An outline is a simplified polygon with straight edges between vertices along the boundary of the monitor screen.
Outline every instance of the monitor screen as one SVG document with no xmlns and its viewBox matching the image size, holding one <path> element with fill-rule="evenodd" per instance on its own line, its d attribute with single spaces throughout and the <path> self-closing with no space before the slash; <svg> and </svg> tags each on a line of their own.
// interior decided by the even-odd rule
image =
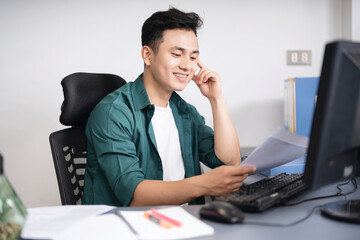
<svg viewBox="0 0 360 240">
<path fill-rule="evenodd" d="M 304 175 L 304 182 L 311 188 L 316 188 L 324 185 L 353 177 L 359 173 L 360 143 L 360 43 L 338 41 L 326 45 L 318 91 L 317 100 L 313 120 L 308 150 L 307 159 Z"/>
</svg>

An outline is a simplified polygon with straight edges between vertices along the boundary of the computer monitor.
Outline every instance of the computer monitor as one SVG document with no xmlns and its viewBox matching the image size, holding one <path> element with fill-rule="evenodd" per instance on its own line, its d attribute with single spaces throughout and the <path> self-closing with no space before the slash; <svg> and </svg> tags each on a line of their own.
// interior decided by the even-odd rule
<svg viewBox="0 0 360 240">
<path fill-rule="evenodd" d="M 360 164 L 360 43 L 341 41 L 326 44 L 319 85 L 308 150 L 304 176 L 304 181 L 310 188 L 315 189 L 319 187 L 345 179 L 349 179 L 355 176 L 359 176 Z M 352 202 L 346 201 L 342 203 L 338 202 L 323 208 L 323 213 L 328 216 L 350 221 L 354 218 L 360 221 L 360 212 L 348 211 L 344 208 L 352 209 L 348 204 L 358 204 L 359 209 L 360 199 Z"/>
</svg>

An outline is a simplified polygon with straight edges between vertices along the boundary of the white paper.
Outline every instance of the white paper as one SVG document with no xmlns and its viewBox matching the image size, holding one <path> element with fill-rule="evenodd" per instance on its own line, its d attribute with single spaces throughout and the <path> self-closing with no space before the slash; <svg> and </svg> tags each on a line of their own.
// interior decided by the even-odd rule
<svg viewBox="0 0 360 240">
<path fill-rule="evenodd" d="M 215 230 L 210 226 L 201 221 L 189 213 L 181 207 L 168 207 L 170 208 L 157 209 L 157 211 L 169 217 L 177 220 L 183 223 L 181 227 L 174 226 L 169 229 L 167 229 L 155 223 L 144 217 L 144 211 L 119 211 L 126 220 L 134 229 L 137 233 L 140 239 L 148 239 L 146 240 L 155 239 L 159 240 L 164 239 L 176 239 L 193 238 L 195 237 L 213 235 Z"/>
<path fill-rule="evenodd" d="M 242 166 L 256 166 L 256 172 L 261 172 L 281 165 L 285 164 L 305 155 L 307 151 L 308 143 L 309 139 L 306 137 L 292 133 L 282 127 L 278 127 L 271 136 L 270 136 L 258 147 L 239 165 Z"/>
<path fill-rule="evenodd" d="M 43 207 L 37 208 L 33 208 L 27 209 L 28 213 L 26 221 L 24 227 L 22 231 L 21 237 L 27 239 L 52 239 L 59 235 L 63 231 L 77 222 L 86 218 L 86 217 L 98 215 L 105 212 L 109 211 L 115 207 L 103 205 L 67 205 L 65 206 Z"/>
<path fill-rule="evenodd" d="M 114 214 L 103 214 L 105 215 L 93 216 L 89 217 L 76 223 L 69 228 L 68 228 L 54 240 L 77 240 L 81 239 L 92 240 L 107 240 L 116 239 L 137 240 L 138 238 L 120 218 Z"/>
</svg>

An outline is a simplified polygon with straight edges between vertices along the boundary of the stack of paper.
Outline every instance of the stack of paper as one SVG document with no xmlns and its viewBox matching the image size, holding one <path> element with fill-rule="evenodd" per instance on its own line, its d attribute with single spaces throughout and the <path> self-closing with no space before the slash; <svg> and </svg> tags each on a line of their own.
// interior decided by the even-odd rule
<svg viewBox="0 0 360 240">
<path fill-rule="evenodd" d="M 214 234 L 214 229 L 193 216 L 181 207 L 171 207 L 158 209 L 157 211 L 166 216 L 180 221 L 182 225 L 178 227 L 175 225 L 168 229 L 150 220 L 144 216 L 144 211 L 133 211 L 130 207 L 128 211 L 121 211 L 117 213 L 105 213 L 115 207 L 91 205 L 87 206 L 76 205 L 74 206 L 47 207 L 32 209 L 28 209 L 29 217 L 22 233 L 22 238 L 37 239 L 71 240 L 84 239 L 88 240 L 109 239 L 124 239 L 128 240 L 147 239 L 181 239 L 212 235 Z"/>
<path fill-rule="evenodd" d="M 80 239 L 93 240 L 102 240 L 119 239 L 134 240 L 138 240 L 138 238 L 120 218 L 114 214 L 103 214 L 105 215 L 92 216 L 83 220 L 78 222 L 69 228 L 64 231 L 56 238 L 53 240 L 76 240 Z"/>
<path fill-rule="evenodd" d="M 193 216 L 181 207 L 168 207 L 170 208 L 158 209 L 157 211 L 169 217 L 177 220 L 181 222 L 182 226 L 179 227 L 175 226 L 169 229 L 163 227 L 155 223 L 144 217 L 144 211 L 120 211 L 120 213 L 132 227 L 136 235 L 141 239 L 148 239 L 146 240 L 155 239 L 159 240 L 164 239 L 177 239 L 192 238 L 196 237 L 214 235 L 214 229 L 210 226 L 201 221 L 197 218 Z"/>
<path fill-rule="evenodd" d="M 114 207 L 105 205 L 69 205 L 65 206 L 58 206 L 46 207 L 32 208 L 28 209 L 28 214 L 26 222 L 23 230 L 22 231 L 21 237 L 25 239 L 52 239 L 58 236 L 66 229 L 73 226 L 76 223 L 80 221 L 89 217 L 98 215 L 114 209 Z"/>
</svg>

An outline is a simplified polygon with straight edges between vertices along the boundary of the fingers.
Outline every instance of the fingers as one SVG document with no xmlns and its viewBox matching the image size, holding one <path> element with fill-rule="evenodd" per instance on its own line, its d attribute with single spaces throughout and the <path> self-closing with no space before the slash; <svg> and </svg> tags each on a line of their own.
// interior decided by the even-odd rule
<svg viewBox="0 0 360 240">
<path fill-rule="evenodd" d="M 234 178 L 232 179 L 232 183 L 227 185 L 227 186 L 224 187 L 225 193 L 226 194 L 230 194 L 228 193 L 239 191 L 241 186 L 243 185 L 243 181 L 246 179 L 247 175 L 243 175 L 242 177 Z"/>
<path fill-rule="evenodd" d="M 243 174 L 247 174 L 252 173 L 256 171 L 256 167 L 254 166 L 246 166 L 244 167 L 238 167 L 240 172 Z"/>
<path fill-rule="evenodd" d="M 205 63 L 204 65 L 198 58 L 198 64 L 196 65 L 198 65 L 200 69 L 206 69 Z"/>
<path fill-rule="evenodd" d="M 242 182 L 243 181 L 248 177 L 248 173 L 246 173 L 252 170 L 250 169 L 246 169 L 245 167 L 240 169 L 241 168 L 230 166 L 224 166 L 224 175 L 221 177 L 224 179 L 228 178 L 226 184 L 234 188 L 233 184 L 234 185 L 235 183 L 235 188 L 237 184 L 241 184 L 236 187 L 240 187 Z"/>
<path fill-rule="evenodd" d="M 223 165 L 205 174 L 206 180 L 206 185 L 208 185 L 209 195 L 217 196 L 221 196 L 229 194 L 234 191 L 238 191 L 242 185 L 244 180 L 247 178 L 249 172 L 252 172 L 254 169 L 254 167 L 250 166 L 240 168 L 236 166 L 229 166 Z"/>
<path fill-rule="evenodd" d="M 243 167 L 233 166 L 226 166 L 229 167 L 230 175 L 239 176 L 243 175 L 247 175 L 256 171 L 256 167 L 254 166 L 247 166 Z"/>
<path fill-rule="evenodd" d="M 218 74 L 215 72 L 208 69 L 201 69 L 196 76 L 195 74 L 193 80 L 198 84 L 206 83 L 209 80 L 215 80 L 219 78 Z"/>
<path fill-rule="evenodd" d="M 194 75 L 193 79 L 197 84 L 201 84 L 206 82 L 210 79 L 218 79 L 219 77 L 217 73 L 211 70 L 207 69 L 206 65 L 204 64 L 199 60 L 198 61 L 198 65 L 200 69 L 198 73 L 195 75 Z"/>
<path fill-rule="evenodd" d="M 239 191 L 240 187 L 242 186 L 243 182 L 248 176 L 248 174 L 253 172 L 257 170 L 256 169 L 254 166 L 248 166 L 244 167 L 231 167 L 229 168 L 228 177 L 229 177 L 227 183 L 226 183 L 224 188 L 225 192 L 225 194 L 230 194 L 228 193 Z"/>
</svg>

